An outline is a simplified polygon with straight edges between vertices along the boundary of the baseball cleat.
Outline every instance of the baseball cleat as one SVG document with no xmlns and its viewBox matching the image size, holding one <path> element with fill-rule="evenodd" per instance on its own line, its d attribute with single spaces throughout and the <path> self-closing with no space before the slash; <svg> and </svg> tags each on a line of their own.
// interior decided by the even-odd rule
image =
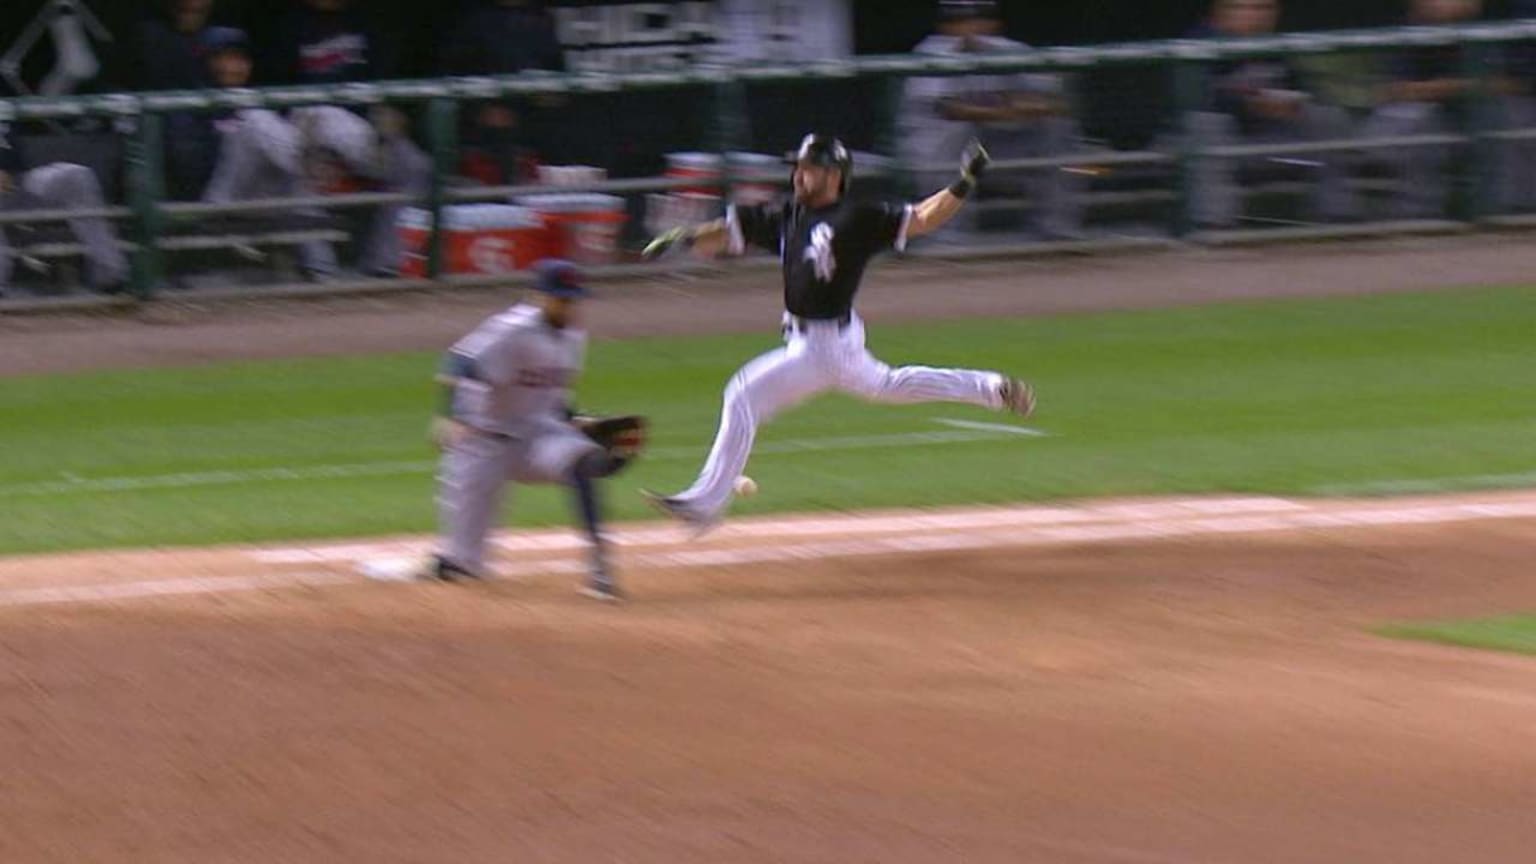
<svg viewBox="0 0 1536 864">
<path fill-rule="evenodd" d="M 1036 399 L 1033 387 L 1019 378 L 1006 378 L 999 389 L 999 393 L 1004 409 L 1024 418 L 1031 416 L 1035 409 Z"/>
<path fill-rule="evenodd" d="M 615 603 L 625 601 L 625 596 L 605 564 L 595 564 L 590 567 L 586 580 L 579 592 L 585 596 L 604 602 Z"/>
<path fill-rule="evenodd" d="M 589 581 L 580 588 L 580 593 L 584 596 L 597 601 L 607 603 L 622 603 L 627 599 L 622 590 L 615 584 L 609 581 L 600 581 L 595 579 Z"/>
<path fill-rule="evenodd" d="M 641 493 L 648 504 L 663 514 L 682 523 L 690 529 L 691 539 L 697 539 L 715 528 L 720 521 L 718 517 L 709 517 L 700 514 L 678 499 L 648 490 L 641 489 Z"/>
<path fill-rule="evenodd" d="M 450 583 L 462 581 L 476 581 L 481 578 L 479 574 L 466 568 L 457 565 L 440 555 L 433 555 L 426 561 L 418 572 L 416 578 L 420 581 L 430 581 Z"/>
</svg>

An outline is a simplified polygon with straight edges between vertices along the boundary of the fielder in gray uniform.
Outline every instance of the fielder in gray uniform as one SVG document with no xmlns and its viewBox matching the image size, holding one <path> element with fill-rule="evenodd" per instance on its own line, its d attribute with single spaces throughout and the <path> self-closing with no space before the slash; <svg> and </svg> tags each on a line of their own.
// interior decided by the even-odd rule
<svg viewBox="0 0 1536 864">
<path fill-rule="evenodd" d="M 644 420 L 636 417 L 602 419 L 578 417 L 570 407 L 570 388 L 582 369 L 587 337 L 576 321 L 579 301 L 586 293 L 578 270 L 567 261 L 541 261 L 536 284 L 537 302 L 520 303 L 484 321 L 449 349 L 439 379 L 444 397 L 431 434 L 442 452 L 439 482 L 441 546 L 419 576 L 446 582 L 483 576 L 486 539 L 498 520 L 502 494 L 509 483 L 566 484 L 573 490 L 581 525 L 590 543 L 590 565 L 585 591 L 599 599 L 616 600 L 622 597 L 609 567 L 595 480 L 620 472 L 643 446 Z"/>
</svg>

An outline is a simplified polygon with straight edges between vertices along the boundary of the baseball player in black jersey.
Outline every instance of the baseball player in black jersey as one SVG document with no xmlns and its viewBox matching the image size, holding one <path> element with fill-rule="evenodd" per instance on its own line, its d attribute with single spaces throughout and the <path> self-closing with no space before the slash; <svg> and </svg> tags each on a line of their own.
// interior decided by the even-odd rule
<svg viewBox="0 0 1536 864">
<path fill-rule="evenodd" d="M 958 212 L 990 159 L 977 140 L 965 148 L 959 178 L 952 185 L 915 204 L 863 202 L 847 199 L 853 159 L 841 140 L 810 133 L 793 156 L 793 198 L 784 203 L 729 207 L 725 219 L 667 232 L 649 243 L 645 255 L 652 258 L 675 246 L 690 247 L 700 255 L 742 254 L 749 245 L 780 255 L 785 289 L 784 346 L 754 359 L 736 373 L 726 387 L 719 430 L 703 470 L 691 487 L 671 497 L 645 492 L 652 504 L 673 517 L 705 530 L 721 519 L 750 454 L 757 427 L 781 412 L 819 393 L 835 389 L 872 401 L 896 403 L 943 401 L 967 403 L 1028 417 L 1035 405 L 1031 386 L 1002 372 L 887 366 L 866 351 L 864 325 L 852 307 L 865 268 L 871 258 L 888 249 L 902 250 L 909 239 L 935 232 Z"/>
</svg>

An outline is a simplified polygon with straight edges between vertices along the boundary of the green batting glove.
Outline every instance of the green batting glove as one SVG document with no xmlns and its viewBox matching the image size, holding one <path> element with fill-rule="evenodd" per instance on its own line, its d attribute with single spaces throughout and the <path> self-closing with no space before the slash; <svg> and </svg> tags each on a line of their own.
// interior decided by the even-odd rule
<svg viewBox="0 0 1536 864">
<path fill-rule="evenodd" d="M 646 260 L 652 260 L 662 255 L 675 246 L 680 244 L 686 246 L 691 242 L 691 236 L 686 228 L 678 227 L 669 230 L 651 240 L 642 251 L 642 257 Z"/>
</svg>

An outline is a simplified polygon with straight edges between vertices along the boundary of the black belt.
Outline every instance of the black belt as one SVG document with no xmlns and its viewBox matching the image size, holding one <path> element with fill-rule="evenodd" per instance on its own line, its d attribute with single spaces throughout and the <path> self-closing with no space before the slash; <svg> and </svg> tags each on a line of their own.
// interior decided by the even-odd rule
<svg viewBox="0 0 1536 864">
<path fill-rule="evenodd" d="M 791 314 L 789 318 L 791 327 L 803 330 L 809 324 L 835 323 L 839 329 L 846 329 L 851 323 L 853 313 L 849 312 L 835 318 L 807 318 Z"/>
</svg>

